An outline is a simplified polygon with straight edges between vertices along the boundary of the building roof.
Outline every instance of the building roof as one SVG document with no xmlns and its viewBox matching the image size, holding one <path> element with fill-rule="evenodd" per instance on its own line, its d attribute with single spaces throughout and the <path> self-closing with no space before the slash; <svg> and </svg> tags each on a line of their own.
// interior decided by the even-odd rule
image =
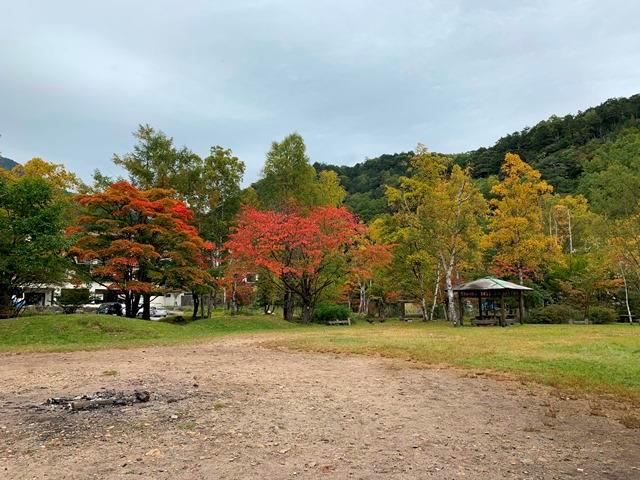
<svg viewBox="0 0 640 480">
<path fill-rule="evenodd" d="M 453 291 L 532 291 L 533 289 L 504 280 L 488 276 L 455 287 Z"/>
</svg>

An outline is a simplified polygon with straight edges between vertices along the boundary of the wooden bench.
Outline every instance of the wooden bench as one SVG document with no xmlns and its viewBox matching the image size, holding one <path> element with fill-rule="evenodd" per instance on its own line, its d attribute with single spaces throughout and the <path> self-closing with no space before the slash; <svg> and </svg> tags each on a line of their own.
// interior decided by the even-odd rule
<svg viewBox="0 0 640 480">
<path fill-rule="evenodd" d="M 327 321 L 326 325 L 351 325 L 350 319 L 344 319 L 346 320 L 340 319 L 334 319 L 336 320 L 331 320 Z"/>
<path fill-rule="evenodd" d="M 500 324 L 500 318 L 496 317 L 486 318 L 486 317 L 481 319 L 477 318 L 474 318 L 471 323 L 475 326 L 489 326 L 487 325 L 494 326 Z M 513 325 L 516 321 L 515 317 L 510 316 L 505 318 L 505 325 Z"/>
<path fill-rule="evenodd" d="M 480 319 L 475 317 L 472 321 L 472 325 L 477 325 L 475 326 L 482 325 L 498 325 L 499 323 L 499 319 L 497 318 L 484 318 Z"/>
</svg>

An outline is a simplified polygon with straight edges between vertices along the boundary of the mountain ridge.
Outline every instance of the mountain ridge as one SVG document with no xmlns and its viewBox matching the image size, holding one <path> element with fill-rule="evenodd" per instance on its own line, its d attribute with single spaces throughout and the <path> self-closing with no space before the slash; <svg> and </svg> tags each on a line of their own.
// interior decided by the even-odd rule
<svg viewBox="0 0 640 480">
<path fill-rule="evenodd" d="M 613 141 L 622 132 L 629 129 L 640 131 L 640 93 L 629 97 L 612 98 L 598 105 L 576 113 L 562 116 L 553 115 L 532 126 L 506 135 L 497 140 L 493 146 L 480 148 L 466 152 L 449 154 L 457 164 L 470 167 L 474 178 L 481 179 L 498 175 L 506 152 L 516 153 L 541 172 L 543 178 L 553 185 L 557 193 L 576 193 L 579 189 L 579 184 L 585 164 L 599 147 Z M 349 166 L 342 166 L 319 163 L 313 165 L 318 170 L 332 170 L 336 172 L 347 192 L 346 204 L 365 221 L 369 220 L 387 210 L 384 192 L 384 185 L 396 185 L 400 176 L 407 176 L 412 151 L 393 154 L 386 154 Z"/>
<path fill-rule="evenodd" d="M 10 170 L 16 166 L 18 165 L 18 163 L 11 159 L 6 157 L 0 156 L 0 168 L 7 169 L 5 170 Z"/>
</svg>

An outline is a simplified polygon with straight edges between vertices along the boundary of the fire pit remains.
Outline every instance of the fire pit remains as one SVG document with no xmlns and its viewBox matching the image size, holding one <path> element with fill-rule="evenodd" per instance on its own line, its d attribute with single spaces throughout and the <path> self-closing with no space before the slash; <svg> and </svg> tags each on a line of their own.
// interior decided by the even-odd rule
<svg viewBox="0 0 640 480">
<path fill-rule="evenodd" d="M 87 395 L 68 397 L 53 397 L 46 400 L 45 405 L 62 406 L 73 411 L 93 409 L 108 406 L 119 406 L 130 405 L 136 403 L 147 403 L 150 399 L 150 393 L 147 391 L 139 391 L 135 390 L 133 393 L 129 393 L 118 391 L 107 390 L 98 392 L 92 395 Z"/>
</svg>

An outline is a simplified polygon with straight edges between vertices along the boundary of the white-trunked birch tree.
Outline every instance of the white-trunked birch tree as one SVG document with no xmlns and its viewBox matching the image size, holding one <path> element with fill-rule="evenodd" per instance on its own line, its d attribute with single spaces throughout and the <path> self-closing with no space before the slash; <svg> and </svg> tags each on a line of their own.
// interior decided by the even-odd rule
<svg viewBox="0 0 640 480">
<path fill-rule="evenodd" d="M 430 153 L 423 145 L 418 145 L 416 153 L 411 162 L 412 177 L 402 177 L 398 188 L 389 188 L 387 192 L 388 201 L 396 210 L 397 219 L 402 227 L 409 227 L 422 241 L 422 254 L 434 259 L 431 263 L 434 276 L 442 275 L 445 283 L 448 319 L 455 327 L 462 324 L 463 312 L 457 312 L 454 299 L 454 277 L 466 267 L 474 263 L 480 258 L 481 219 L 486 215 L 487 206 L 483 196 L 473 183 L 468 170 L 463 169 L 458 165 L 453 165 L 450 157 Z"/>
</svg>

